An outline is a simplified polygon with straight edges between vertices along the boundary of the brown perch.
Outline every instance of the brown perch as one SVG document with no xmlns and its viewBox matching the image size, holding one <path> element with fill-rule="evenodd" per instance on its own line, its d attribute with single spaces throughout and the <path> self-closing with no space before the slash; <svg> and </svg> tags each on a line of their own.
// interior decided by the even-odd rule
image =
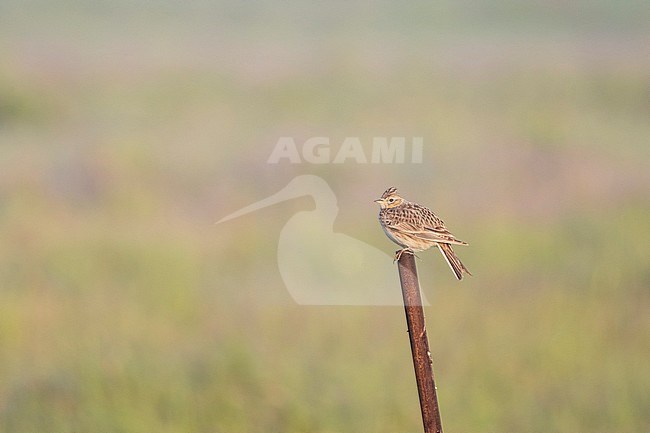
<svg viewBox="0 0 650 433">
<path fill-rule="evenodd" d="M 406 315 L 409 336 L 421 410 L 425 433 L 442 433 L 442 424 L 438 404 L 432 364 L 432 358 L 429 349 L 424 313 L 422 304 L 414 254 L 402 254 L 398 262 L 398 267 Z"/>
</svg>

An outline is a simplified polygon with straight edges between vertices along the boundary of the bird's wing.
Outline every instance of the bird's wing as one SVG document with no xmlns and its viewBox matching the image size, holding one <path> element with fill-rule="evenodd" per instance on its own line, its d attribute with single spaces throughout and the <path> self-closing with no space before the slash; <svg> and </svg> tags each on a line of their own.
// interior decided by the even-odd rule
<svg viewBox="0 0 650 433">
<path fill-rule="evenodd" d="M 423 228 L 419 227 L 411 221 L 407 220 L 400 221 L 392 221 L 389 227 L 401 232 L 410 234 L 420 238 L 442 243 L 461 245 L 468 245 L 466 242 L 456 239 L 454 235 L 450 233 L 444 225 L 432 226 L 426 226 Z"/>
<path fill-rule="evenodd" d="M 463 241 L 458 239 L 452 234 L 448 230 L 444 225 L 434 227 L 425 227 L 425 231 L 418 234 L 421 237 L 434 240 L 439 239 L 441 243 L 446 243 L 460 245 L 469 245 Z"/>
</svg>

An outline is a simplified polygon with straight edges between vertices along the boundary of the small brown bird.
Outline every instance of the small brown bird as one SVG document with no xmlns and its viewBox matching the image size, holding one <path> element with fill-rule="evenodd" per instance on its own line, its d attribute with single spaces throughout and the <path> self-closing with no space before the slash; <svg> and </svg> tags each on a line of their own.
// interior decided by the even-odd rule
<svg viewBox="0 0 650 433">
<path fill-rule="evenodd" d="M 429 209 L 416 203 L 410 202 L 399 196 L 395 187 L 389 187 L 380 198 L 374 201 L 380 204 L 379 221 L 386 235 L 394 242 L 403 248 L 396 253 L 395 261 L 399 259 L 404 252 L 413 253 L 426 250 L 434 246 L 438 247 L 450 267 L 459 281 L 463 278 L 463 273 L 472 275 L 455 254 L 451 245 L 469 245 L 451 234 L 445 226 L 444 222 Z"/>
</svg>

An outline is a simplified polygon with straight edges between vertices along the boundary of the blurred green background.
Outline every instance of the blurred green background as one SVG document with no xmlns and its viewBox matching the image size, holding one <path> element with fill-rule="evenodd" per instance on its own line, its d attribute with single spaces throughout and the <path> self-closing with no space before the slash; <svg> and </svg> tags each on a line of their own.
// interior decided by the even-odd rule
<svg viewBox="0 0 650 433">
<path fill-rule="evenodd" d="M 421 423 L 403 311 L 400 307 L 312 307 L 296 305 L 282 284 L 275 257 L 280 229 L 296 211 L 314 208 L 308 197 L 286 202 L 224 225 L 213 225 L 221 217 L 280 190 L 298 173 L 323 176 L 337 195 L 339 211 L 335 229 L 390 253 L 395 249 L 378 227 L 374 199 L 389 185 L 440 213 L 455 234 L 472 245 L 458 252 L 475 276 L 458 284 L 437 253 L 421 253 L 419 264 L 422 288 L 432 304 L 426 311 L 444 429 L 451 432 L 650 432 L 650 73 L 650 9 L 644 1 L 512 2 L 308 2 L 4 0 L 0 3 L 0 432 L 420 432 Z M 424 164 L 356 165 L 266 164 L 267 159 L 280 136 L 292 136 L 299 143 L 312 136 L 329 136 L 336 150 L 346 136 L 360 137 L 368 146 L 374 136 L 424 137 Z"/>
</svg>

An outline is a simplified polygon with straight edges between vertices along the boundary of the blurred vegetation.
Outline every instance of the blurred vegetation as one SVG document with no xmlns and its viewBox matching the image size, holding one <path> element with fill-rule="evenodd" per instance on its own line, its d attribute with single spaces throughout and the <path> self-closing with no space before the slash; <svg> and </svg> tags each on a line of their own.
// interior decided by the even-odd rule
<svg viewBox="0 0 650 433">
<path fill-rule="evenodd" d="M 389 185 L 397 185 L 408 198 L 431 205 L 471 247 L 458 252 L 476 276 L 458 285 L 437 255 L 424 253 L 419 264 L 423 289 L 433 304 L 426 312 L 445 429 L 460 432 L 650 432 L 650 213 L 649 190 L 650 85 L 648 47 L 650 13 L 644 2 L 580 2 L 569 4 L 437 2 L 308 5 L 271 2 L 116 2 L 8 0 L 0 4 L 0 394 L 0 432 L 383 432 L 420 431 L 420 417 L 403 313 L 398 307 L 307 307 L 294 304 L 282 284 L 275 258 L 278 234 L 292 213 L 314 207 L 309 199 L 294 200 L 219 227 L 214 220 L 281 189 L 295 174 L 314 173 L 326 179 L 338 196 L 340 210 L 335 229 L 390 252 L 393 248 L 378 227 L 373 199 Z M 336 147 L 346 137 L 423 136 L 426 144 L 424 165 L 270 165 L 265 163 L 279 136 L 329 136 Z"/>
</svg>

